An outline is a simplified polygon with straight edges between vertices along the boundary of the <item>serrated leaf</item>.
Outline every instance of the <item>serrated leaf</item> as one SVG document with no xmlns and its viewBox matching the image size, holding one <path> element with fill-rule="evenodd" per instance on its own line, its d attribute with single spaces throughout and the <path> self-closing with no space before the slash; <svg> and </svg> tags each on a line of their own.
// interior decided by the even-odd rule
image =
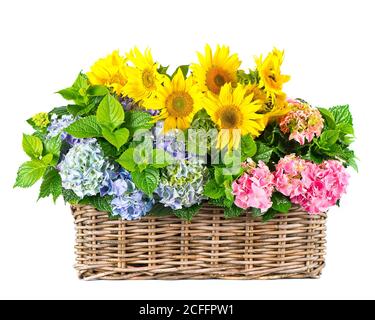
<svg viewBox="0 0 375 320">
<path fill-rule="evenodd" d="M 80 197 L 75 194 L 72 190 L 68 189 L 62 189 L 62 193 L 65 203 L 69 203 L 75 205 L 73 204 L 78 204 L 81 199 Z"/>
<path fill-rule="evenodd" d="M 242 159 L 245 160 L 246 158 L 250 158 L 254 156 L 257 152 L 257 146 L 253 139 L 250 135 L 246 135 L 241 138 L 241 145 Z"/>
<path fill-rule="evenodd" d="M 132 172 L 132 177 L 133 181 L 137 188 L 141 190 L 148 195 L 152 195 L 152 194 L 158 186 L 160 178 L 159 172 L 156 168 L 148 167 L 150 168 L 146 168 L 143 172 L 136 171 Z"/>
<path fill-rule="evenodd" d="M 62 185 L 61 178 L 58 172 L 55 168 L 49 168 L 46 172 L 43 178 L 43 181 L 40 188 L 39 199 L 48 197 L 48 196 L 52 195 L 54 202 L 56 201 L 58 197 L 62 194 Z"/>
<path fill-rule="evenodd" d="M 260 142 L 257 142 L 257 150 L 256 154 L 253 158 L 254 161 L 256 162 L 263 161 L 266 165 L 270 160 L 273 152 L 273 148 L 269 147 L 266 145 Z"/>
<path fill-rule="evenodd" d="M 353 119 L 351 113 L 349 109 L 349 105 L 343 105 L 341 106 L 336 106 L 329 109 L 332 114 L 333 114 L 336 124 L 346 123 L 347 124 L 353 125 Z"/>
<path fill-rule="evenodd" d="M 79 201 L 79 204 L 86 205 L 90 205 L 97 209 L 99 211 L 103 212 L 112 213 L 112 209 L 111 202 L 114 199 L 110 196 L 100 197 L 102 196 L 96 195 L 98 196 L 94 196 L 86 197 Z"/>
<path fill-rule="evenodd" d="M 137 165 L 134 159 L 134 153 L 135 149 L 133 148 L 129 148 L 123 153 L 117 161 L 122 167 L 131 172 L 135 171 L 137 166 Z"/>
<path fill-rule="evenodd" d="M 277 214 L 277 212 L 272 209 L 269 209 L 262 217 L 262 221 L 265 222 L 266 222 L 273 219 Z"/>
<path fill-rule="evenodd" d="M 129 112 L 125 112 L 125 127 L 129 130 L 131 135 L 133 135 L 137 130 L 144 129 L 151 129 L 153 126 L 152 120 L 152 116 L 149 114 L 145 112 L 139 111 L 133 111 Z"/>
<path fill-rule="evenodd" d="M 115 99 L 111 94 L 107 94 L 100 103 L 98 107 L 97 114 L 96 113 L 97 122 L 103 127 L 113 130 L 119 127 L 124 121 L 125 115 L 124 110 L 122 106 L 117 99 Z"/>
<path fill-rule="evenodd" d="M 67 108 L 68 112 L 74 116 L 77 116 L 83 109 L 83 107 L 78 105 L 68 105 Z"/>
<path fill-rule="evenodd" d="M 188 208 L 185 208 L 177 210 L 174 211 L 174 214 L 178 217 L 182 219 L 187 221 L 191 221 L 196 214 L 198 214 L 202 206 L 200 205 L 194 205 Z"/>
<path fill-rule="evenodd" d="M 79 119 L 72 124 L 68 127 L 67 127 L 65 131 L 69 134 L 77 138 L 90 138 L 101 137 L 102 135 L 101 128 L 97 121 L 95 116 L 90 116 L 83 118 Z"/>
<path fill-rule="evenodd" d="M 45 151 L 47 154 L 51 154 L 56 157 L 60 157 L 62 143 L 60 135 L 59 135 L 57 136 L 56 136 L 46 140 L 45 143 Z"/>
<path fill-rule="evenodd" d="M 104 96 L 108 94 L 109 92 L 107 88 L 107 87 L 100 85 L 96 85 L 89 87 L 87 90 L 87 94 L 90 96 Z"/>
<path fill-rule="evenodd" d="M 288 213 L 292 205 L 289 199 L 289 198 L 278 192 L 275 192 L 272 196 L 272 209 L 274 209 L 276 211 L 283 213 Z"/>
<path fill-rule="evenodd" d="M 102 139 L 98 139 L 100 146 L 104 153 L 107 157 L 116 158 L 120 156 L 121 155 L 121 151 L 119 151 L 110 143 L 106 140 Z"/>
<path fill-rule="evenodd" d="M 22 143 L 23 149 L 27 155 L 31 157 L 33 159 L 37 159 L 42 155 L 43 151 L 43 145 L 42 141 L 38 137 L 24 134 L 23 137 Z"/>
<path fill-rule="evenodd" d="M 58 116 L 69 115 L 69 113 L 66 106 L 61 106 L 63 107 L 57 107 L 53 109 L 49 112 L 49 115 L 53 115 L 54 114 Z"/>
<path fill-rule="evenodd" d="M 33 160 L 23 163 L 18 171 L 16 181 L 14 187 L 28 188 L 35 184 L 44 174 L 47 167 L 45 163 L 40 160 Z"/>
<path fill-rule="evenodd" d="M 225 208 L 224 211 L 224 217 L 227 219 L 238 217 L 242 215 L 245 211 L 243 209 L 236 206 L 232 206 L 228 208 Z"/>
<path fill-rule="evenodd" d="M 104 127 L 103 129 L 102 127 L 102 134 L 104 138 L 119 150 L 128 140 L 129 136 L 129 132 L 128 129 L 124 128 L 119 129 L 113 132 L 112 132 L 108 129 Z"/>
<path fill-rule="evenodd" d="M 46 155 L 42 157 L 41 161 L 48 166 L 49 165 L 52 163 L 53 159 L 53 155 L 51 154 L 46 154 Z"/>
<path fill-rule="evenodd" d="M 334 129 L 336 128 L 336 124 L 335 119 L 333 115 L 330 110 L 323 108 L 318 108 L 318 109 L 322 115 L 328 128 L 330 129 Z"/>
<path fill-rule="evenodd" d="M 339 137 L 339 132 L 336 130 L 325 130 L 321 135 L 319 139 L 319 146 L 324 148 L 328 148 L 330 146 L 334 145 L 337 141 Z"/>
<path fill-rule="evenodd" d="M 204 190 L 204 195 L 209 198 L 214 199 L 219 199 L 225 196 L 225 190 L 223 185 L 219 185 L 215 180 L 211 180 L 205 185 Z"/>
<path fill-rule="evenodd" d="M 72 87 L 71 88 L 67 88 L 59 91 L 57 93 L 61 95 L 64 99 L 69 100 L 75 100 L 80 96 L 77 89 L 76 89 Z"/>
</svg>

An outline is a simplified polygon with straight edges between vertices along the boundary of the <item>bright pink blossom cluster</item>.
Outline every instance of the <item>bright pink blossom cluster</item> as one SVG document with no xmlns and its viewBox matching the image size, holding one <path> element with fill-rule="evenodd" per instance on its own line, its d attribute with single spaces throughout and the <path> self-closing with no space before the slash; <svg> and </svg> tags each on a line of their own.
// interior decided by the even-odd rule
<svg viewBox="0 0 375 320">
<path fill-rule="evenodd" d="M 348 184 L 349 175 L 341 163 L 335 160 L 328 160 L 319 165 L 309 161 L 304 160 L 292 154 L 281 159 L 276 166 L 276 170 L 273 174 L 266 165 L 261 160 L 257 166 L 253 165 L 247 167 L 247 172 L 242 175 L 238 180 L 233 182 L 233 191 L 236 206 L 244 209 L 253 208 L 257 208 L 264 212 L 272 207 L 272 194 L 275 189 L 286 196 L 290 198 L 292 203 L 300 205 L 303 209 L 311 214 L 316 214 L 327 211 L 329 207 L 334 206 L 345 192 Z"/>
<path fill-rule="evenodd" d="M 274 176 L 266 165 L 260 160 L 258 166 L 249 167 L 246 173 L 245 173 L 236 181 L 234 181 L 232 186 L 235 197 L 235 205 L 246 210 L 251 207 L 261 209 L 262 212 L 266 212 L 272 205 L 271 197 L 274 190 Z"/>
<path fill-rule="evenodd" d="M 280 119 L 280 127 L 281 131 L 285 134 L 290 133 L 289 140 L 295 140 L 303 146 L 305 142 L 305 138 L 309 142 L 313 141 L 314 136 L 319 137 L 321 133 L 324 126 L 324 121 L 318 109 L 312 107 L 308 104 L 297 100 L 288 99 L 288 102 L 291 108 L 291 111 Z"/>
<path fill-rule="evenodd" d="M 338 161 L 334 160 L 325 161 L 320 165 L 300 159 L 294 155 L 288 155 L 279 161 L 276 167 L 275 178 L 275 189 L 285 195 L 290 197 L 292 203 L 300 205 L 303 209 L 312 214 L 316 214 L 327 211 L 329 207 L 334 206 L 345 192 L 348 184 L 349 176 L 342 164 Z"/>
</svg>

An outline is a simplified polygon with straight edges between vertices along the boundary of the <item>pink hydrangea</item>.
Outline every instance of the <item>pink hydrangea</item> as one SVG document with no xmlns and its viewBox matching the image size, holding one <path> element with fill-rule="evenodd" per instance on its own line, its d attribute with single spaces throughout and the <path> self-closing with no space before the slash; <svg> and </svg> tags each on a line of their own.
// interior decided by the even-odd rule
<svg viewBox="0 0 375 320">
<path fill-rule="evenodd" d="M 311 142 L 315 136 L 318 137 L 321 135 L 322 130 L 324 126 L 324 122 L 323 118 L 318 109 L 312 107 L 308 104 L 297 100 L 288 99 L 289 106 L 291 107 L 291 111 L 280 119 L 280 123 L 279 123 L 281 131 L 285 134 L 289 134 L 289 140 L 293 140 L 293 139 L 302 145 L 304 145 L 305 141 Z"/>
<path fill-rule="evenodd" d="M 305 210 L 311 214 L 318 214 L 327 211 L 330 207 L 334 206 L 346 191 L 349 180 L 349 175 L 341 163 L 335 160 L 324 161 L 321 165 L 307 166 L 304 184 L 307 191 L 291 199 L 292 202 L 300 205 Z"/>
<path fill-rule="evenodd" d="M 271 199 L 274 188 L 274 176 L 266 165 L 261 160 L 257 167 L 249 167 L 248 171 L 241 176 L 237 181 L 234 181 L 232 186 L 235 199 L 235 205 L 246 210 L 251 207 L 261 209 L 262 212 L 266 212 L 272 205 Z"/>
<path fill-rule="evenodd" d="M 276 167 L 275 178 L 275 189 L 289 197 L 293 203 L 300 205 L 303 209 L 312 214 L 316 214 L 327 211 L 330 207 L 335 205 L 345 192 L 348 184 L 349 176 L 342 164 L 339 161 L 333 160 L 326 161 L 319 165 L 299 158 L 294 155 L 288 155 L 279 161 Z"/>
</svg>

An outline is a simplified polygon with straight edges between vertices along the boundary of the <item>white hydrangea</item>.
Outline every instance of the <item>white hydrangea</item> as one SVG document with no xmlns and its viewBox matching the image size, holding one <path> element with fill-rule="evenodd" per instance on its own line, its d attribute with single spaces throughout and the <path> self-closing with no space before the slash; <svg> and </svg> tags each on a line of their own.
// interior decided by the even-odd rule
<svg viewBox="0 0 375 320">
<path fill-rule="evenodd" d="M 82 198 L 86 196 L 93 196 L 99 193 L 105 176 L 104 173 L 111 168 L 111 166 L 104 156 L 103 152 L 95 139 L 84 139 L 72 147 L 58 166 L 62 180 L 62 184 L 63 188 L 71 190 L 78 196 Z"/>
</svg>

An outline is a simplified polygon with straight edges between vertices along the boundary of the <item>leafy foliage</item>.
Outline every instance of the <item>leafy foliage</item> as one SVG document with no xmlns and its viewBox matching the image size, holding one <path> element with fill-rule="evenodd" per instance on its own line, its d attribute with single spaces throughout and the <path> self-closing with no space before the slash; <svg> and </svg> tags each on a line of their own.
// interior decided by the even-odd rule
<svg viewBox="0 0 375 320">
<path fill-rule="evenodd" d="M 198 213 L 201 208 L 201 205 L 194 205 L 188 208 L 185 208 L 177 210 L 174 211 L 174 214 L 178 217 L 182 219 L 187 221 L 191 221 L 196 214 Z"/>
</svg>

